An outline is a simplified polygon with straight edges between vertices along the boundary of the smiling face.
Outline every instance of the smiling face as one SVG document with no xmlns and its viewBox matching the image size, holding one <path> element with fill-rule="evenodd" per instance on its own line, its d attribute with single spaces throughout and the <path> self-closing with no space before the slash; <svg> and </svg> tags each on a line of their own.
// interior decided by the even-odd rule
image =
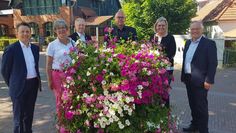
<svg viewBox="0 0 236 133">
<path fill-rule="evenodd" d="M 162 35 L 166 34 L 167 30 L 167 25 L 165 21 L 161 21 L 157 23 L 156 26 L 156 30 L 158 34 Z"/>
<path fill-rule="evenodd" d="M 190 32 L 192 39 L 192 40 L 196 40 L 202 36 L 203 32 L 203 27 L 201 22 L 193 22 L 192 24 L 191 22 L 190 28 Z"/>
<path fill-rule="evenodd" d="M 82 33 L 82 35 L 85 31 L 86 24 L 85 20 L 81 19 L 77 20 L 79 21 L 75 21 L 75 28 L 76 32 Z"/>
<path fill-rule="evenodd" d="M 31 36 L 31 31 L 30 27 L 24 25 L 20 25 L 17 29 L 17 38 L 22 42 L 25 44 L 28 44 L 30 40 Z"/>
<path fill-rule="evenodd" d="M 67 34 L 68 30 L 67 27 L 63 26 L 57 26 L 59 27 L 55 28 L 55 33 L 56 33 L 58 38 L 60 39 L 67 38 Z"/>
<path fill-rule="evenodd" d="M 115 22 L 118 27 L 123 27 L 125 24 L 125 16 L 123 12 L 122 11 L 118 11 L 115 16 Z"/>
</svg>

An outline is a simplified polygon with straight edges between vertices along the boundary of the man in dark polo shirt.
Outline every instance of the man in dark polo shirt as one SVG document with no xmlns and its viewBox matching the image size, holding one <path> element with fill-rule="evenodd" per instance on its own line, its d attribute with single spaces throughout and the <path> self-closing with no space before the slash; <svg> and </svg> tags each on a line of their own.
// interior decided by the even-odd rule
<svg viewBox="0 0 236 133">
<path fill-rule="evenodd" d="M 116 36 L 118 40 L 133 41 L 137 41 L 137 33 L 135 28 L 129 26 L 125 26 L 125 15 L 123 11 L 121 10 L 120 10 L 116 13 L 115 18 L 115 24 L 116 24 L 113 28 L 112 32 L 111 33 L 115 38 Z"/>
</svg>

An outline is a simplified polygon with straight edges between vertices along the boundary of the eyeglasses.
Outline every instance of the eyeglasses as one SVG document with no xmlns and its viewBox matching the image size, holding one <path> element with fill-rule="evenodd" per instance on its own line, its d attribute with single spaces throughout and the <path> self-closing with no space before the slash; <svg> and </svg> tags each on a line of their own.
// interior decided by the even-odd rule
<svg viewBox="0 0 236 133">
<path fill-rule="evenodd" d="M 118 19 L 124 19 L 126 17 L 122 16 L 117 16 Z"/>
</svg>

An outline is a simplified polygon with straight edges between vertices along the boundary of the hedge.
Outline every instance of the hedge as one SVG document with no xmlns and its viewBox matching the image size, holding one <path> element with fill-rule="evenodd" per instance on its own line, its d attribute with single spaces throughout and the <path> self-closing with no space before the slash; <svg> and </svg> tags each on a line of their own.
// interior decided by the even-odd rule
<svg viewBox="0 0 236 133">
<path fill-rule="evenodd" d="M 1 51 L 4 50 L 5 47 L 17 41 L 19 39 L 0 39 L 0 49 Z"/>
</svg>

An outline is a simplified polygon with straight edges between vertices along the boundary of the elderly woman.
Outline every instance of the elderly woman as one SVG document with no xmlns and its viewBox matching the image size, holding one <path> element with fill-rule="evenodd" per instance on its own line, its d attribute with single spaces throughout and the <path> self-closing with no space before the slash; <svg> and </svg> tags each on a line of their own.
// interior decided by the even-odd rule
<svg viewBox="0 0 236 133">
<path fill-rule="evenodd" d="M 68 26 L 67 26 L 65 21 L 61 19 L 54 21 L 53 28 L 54 32 L 57 34 L 57 38 L 53 41 L 49 43 L 46 54 L 47 55 L 46 68 L 47 75 L 48 81 L 48 85 L 50 89 L 54 92 L 56 99 L 56 107 L 57 115 L 60 122 L 61 113 L 60 115 L 60 113 L 61 97 L 63 92 L 62 83 L 62 79 L 64 78 L 63 65 L 70 63 L 71 59 L 68 54 L 71 47 L 74 47 L 74 41 L 70 38 L 68 36 Z"/>
<path fill-rule="evenodd" d="M 151 36 L 150 40 L 155 44 L 161 46 L 164 53 L 168 58 L 171 63 L 171 66 L 167 68 L 167 70 L 169 74 L 169 85 L 171 82 L 171 80 L 173 76 L 174 64 L 174 58 L 176 51 L 176 43 L 174 38 L 173 35 L 169 34 L 168 31 L 168 23 L 166 19 L 167 18 L 161 17 L 160 18 L 159 17 L 154 25 L 154 28 L 155 34 Z M 166 106 L 169 107 L 169 97 L 166 101 Z"/>
</svg>

